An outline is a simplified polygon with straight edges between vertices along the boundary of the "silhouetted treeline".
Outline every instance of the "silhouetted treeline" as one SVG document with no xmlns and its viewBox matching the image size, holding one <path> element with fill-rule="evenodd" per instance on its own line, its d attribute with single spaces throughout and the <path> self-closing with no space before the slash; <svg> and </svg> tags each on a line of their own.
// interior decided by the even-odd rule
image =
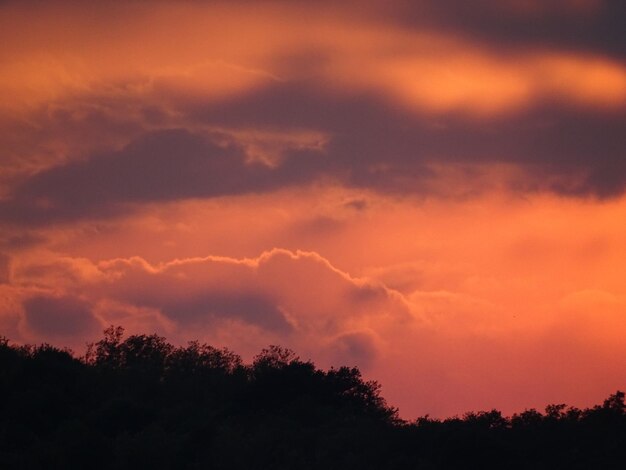
<svg viewBox="0 0 626 470">
<path fill-rule="evenodd" d="M 124 338 L 122 328 L 106 329 L 103 339 L 89 347 L 85 357 L 76 358 L 70 352 L 47 345 L 18 347 L 0 339 L 0 469 L 438 469 L 491 468 L 514 469 L 626 469 L 626 417 L 623 392 L 618 392 L 597 406 L 582 410 L 562 405 L 549 405 L 543 413 L 531 409 L 507 418 L 495 410 L 442 420 L 425 417 L 410 423 L 400 420 L 395 409 L 387 405 L 376 382 L 364 381 L 358 369 L 345 367 L 323 371 L 288 350 L 274 346 L 262 351 L 250 365 L 243 364 L 239 356 L 228 350 L 195 343 L 176 348 L 157 335 L 137 335 Z"/>
</svg>

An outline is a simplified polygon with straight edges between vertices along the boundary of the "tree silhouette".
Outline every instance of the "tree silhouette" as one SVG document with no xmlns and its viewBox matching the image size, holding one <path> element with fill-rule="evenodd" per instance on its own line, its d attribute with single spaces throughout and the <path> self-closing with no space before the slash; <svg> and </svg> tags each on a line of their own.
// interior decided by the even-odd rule
<svg viewBox="0 0 626 470">
<path fill-rule="evenodd" d="M 129 469 L 133 468 L 170 469 L 394 469 L 421 468 L 425 469 L 470 468 L 551 469 L 625 468 L 626 416 L 623 391 L 610 395 L 602 404 L 581 410 L 561 404 L 548 405 L 544 413 L 531 409 L 506 418 L 497 410 L 473 412 L 439 421 L 425 416 L 409 424 L 399 419 L 397 409 L 386 405 L 377 382 L 364 380 L 358 368 L 341 367 L 321 371 L 310 361 L 303 361 L 292 351 L 276 345 L 263 349 L 248 366 L 232 351 L 194 342 L 177 348 L 158 335 L 125 335 L 121 327 L 109 327 L 101 340 L 88 346 L 86 356 L 76 359 L 71 351 L 46 344 L 35 346 L 16 346 L 0 336 L 0 461 L 2 469 Z"/>
</svg>

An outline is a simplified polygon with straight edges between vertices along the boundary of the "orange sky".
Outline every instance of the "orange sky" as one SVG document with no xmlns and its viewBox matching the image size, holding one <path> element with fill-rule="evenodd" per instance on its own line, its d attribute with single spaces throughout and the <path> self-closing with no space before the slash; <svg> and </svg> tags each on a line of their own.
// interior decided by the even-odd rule
<svg viewBox="0 0 626 470">
<path fill-rule="evenodd" d="M 323 366 L 353 364 L 383 384 L 383 394 L 407 419 L 426 414 L 441 416 L 496 407 L 507 413 L 557 402 L 590 406 L 625 385 L 626 365 L 616 359 L 626 353 L 626 222 L 626 37 L 615 18 L 626 11 L 617 1 L 478 1 L 470 11 L 464 1 L 416 2 L 210 2 L 3 2 L 0 6 L 0 304 L 0 333 L 17 342 L 50 342 L 80 350 L 109 324 L 124 325 L 130 333 L 158 333 L 179 344 L 195 338 L 238 351 L 247 359 L 269 344 L 282 344 Z"/>
</svg>

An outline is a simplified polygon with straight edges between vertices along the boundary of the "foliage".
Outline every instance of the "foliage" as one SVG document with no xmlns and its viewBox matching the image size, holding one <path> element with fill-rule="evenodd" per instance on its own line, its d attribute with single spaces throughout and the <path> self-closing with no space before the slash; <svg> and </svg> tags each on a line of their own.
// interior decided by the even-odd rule
<svg viewBox="0 0 626 470">
<path fill-rule="evenodd" d="M 387 405 L 376 381 L 365 381 L 358 368 L 317 369 L 311 361 L 303 361 L 291 351 L 274 345 L 266 348 L 247 366 L 234 352 L 191 341 L 186 347 L 175 347 L 158 335 L 135 335 L 124 338 L 123 328 L 110 327 L 101 340 L 89 346 L 85 356 L 77 359 L 71 352 L 45 344 L 38 346 L 14 346 L 5 338 L 0 338 L 0 456 L 3 469 L 125 469 L 129 468 L 218 469 L 324 469 L 486 468 L 541 469 L 626 468 L 623 450 L 626 439 L 626 414 L 623 391 L 609 396 L 602 405 L 582 410 L 559 404 L 547 406 L 544 413 L 531 409 L 506 418 L 497 410 L 467 413 L 461 416 L 438 421 L 425 416 L 409 424 L 398 419 L 397 410 Z"/>
</svg>

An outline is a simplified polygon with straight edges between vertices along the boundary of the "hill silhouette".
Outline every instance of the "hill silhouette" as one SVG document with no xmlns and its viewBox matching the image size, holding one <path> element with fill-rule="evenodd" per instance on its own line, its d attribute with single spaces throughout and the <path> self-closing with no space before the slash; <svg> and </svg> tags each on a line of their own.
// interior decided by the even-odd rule
<svg viewBox="0 0 626 470">
<path fill-rule="evenodd" d="M 89 345 L 86 356 L 78 358 L 69 351 L 44 344 L 37 346 L 15 346 L 3 338 L 0 342 L 0 468 L 7 469 L 449 469 L 480 468 L 528 469 L 626 469 L 626 417 L 623 392 L 616 392 L 599 405 L 582 410 L 561 404 L 547 406 L 544 412 L 530 409 L 507 418 L 495 409 L 437 421 L 424 416 L 411 423 L 399 419 L 397 410 L 385 402 L 376 381 L 365 381 L 357 368 L 317 369 L 312 362 L 299 359 L 294 352 L 275 345 L 263 350 L 247 365 L 232 351 L 192 342 L 187 347 L 175 347 L 158 335 L 135 335 L 124 338 L 123 328 L 110 327 L 99 342 Z"/>
</svg>

